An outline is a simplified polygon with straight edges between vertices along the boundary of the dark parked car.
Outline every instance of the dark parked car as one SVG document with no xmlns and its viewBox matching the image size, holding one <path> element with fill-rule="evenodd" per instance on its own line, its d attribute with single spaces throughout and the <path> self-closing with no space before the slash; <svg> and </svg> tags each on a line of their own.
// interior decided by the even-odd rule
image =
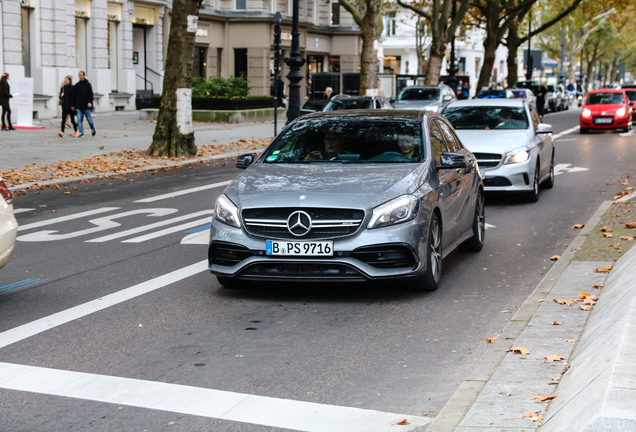
<svg viewBox="0 0 636 432">
<path fill-rule="evenodd" d="M 325 107 L 323 111 L 349 110 L 354 109 L 391 109 L 393 108 L 387 99 L 381 96 L 360 96 L 338 95 L 333 97 Z"/>
<path fill-rule="evenodd" d="M 302 106 L 300 110 L 300 115 L 309 114 L 315 112 L 319 112 L 323 110 L 325 106 L 329 103 L 330 99 L 325 97 L 323 98 L 315 98 L 307 100 Z"/>
<path fill-rule="evenodd" d="M 632 104 L 632 122 L 633 124 L 636 119 L 636 84 L 623 84 L 622 88 Z"/>
<path fill-rule="evenodd" d="M 288 125 L 259 157 L 250 154 L 237 158 L 237 166 L 247 170 L 232 182 L 216 202 L 208 254 L 210 270 L 224 287 L 247 286 L 254 281 L 333 282 L 359 282 L 373 280 L 402 280 L 403 285 L 392 285 L 418 290 L 436 290 L 442 275 L 442 258 L 460 245 L 465 249 L 477 251 L 483 247 L 485 225 L 483 185 L 474 156 L 463 147 L 449 122 L 439 114 L 421 111 L 380 110 L 372 111 L 320 112 L 301 117 Z"/>
<path fill-rule="evenodd" d="M 453 90 L 447 85 L 441 84 L 437 86 L 413 86 L 407 87 L 401 91 L 393 105 L 395 109 L 419 109 L 438 112 L 445 106 L 452 101 L 457 99 Z"/>
</svg>

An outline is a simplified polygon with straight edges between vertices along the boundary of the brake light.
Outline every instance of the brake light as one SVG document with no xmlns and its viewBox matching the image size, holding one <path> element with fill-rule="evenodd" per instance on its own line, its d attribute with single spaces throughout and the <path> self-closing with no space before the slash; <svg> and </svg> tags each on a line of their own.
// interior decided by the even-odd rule
<svg viewBox="0 0 636 432">
<path fill-rule="evenodd" d="M 4 182 L 4 181 L 0 180 L 0 194 L 8 204 L 11 204 L 13 199 L 13 195 Z"/>
</svg>

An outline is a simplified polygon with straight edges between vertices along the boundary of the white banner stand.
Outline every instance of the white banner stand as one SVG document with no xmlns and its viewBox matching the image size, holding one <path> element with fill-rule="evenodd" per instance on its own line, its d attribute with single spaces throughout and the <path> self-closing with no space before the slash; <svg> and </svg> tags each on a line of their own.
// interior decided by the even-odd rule
<svg viewBox="0 0 636 432">
<path fill-rule="evenodd" d="M 17 122 L 17 126 L 26 127 L 33 127 L 33 78 L 25 77 L 18 82 L 18 91 L 16 95 L 19 95 L 18 101 Z"/>
</svg>

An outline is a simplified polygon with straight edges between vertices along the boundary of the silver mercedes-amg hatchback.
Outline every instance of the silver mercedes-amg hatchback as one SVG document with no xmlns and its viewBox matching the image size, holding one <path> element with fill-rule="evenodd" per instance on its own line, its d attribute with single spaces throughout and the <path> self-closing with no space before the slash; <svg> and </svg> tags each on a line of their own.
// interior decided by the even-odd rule
<svg viewBox="0 0 636 432">
<path fill-rule="evenodd" d="M 449 122 L 437 113 L 417 111 L 375 110 L 318 113 L 300 117 L 286 127 L 259 156 L 250 154 L 237 158 L 237 168 L 248 168 L 228 186 L 215 205 L 208 256 L 210 269 L 222 285 L 228 287 L 246 286 L 256 281 L 340 282 L 401 279 L 407 289 L 432 290 L 438 287 L 442 273 L 442 259 L 457 247 L 477 251 L 483 247 L 485 225 L 483 184 L 474 156 L 463 147 Z"/>
</svg>

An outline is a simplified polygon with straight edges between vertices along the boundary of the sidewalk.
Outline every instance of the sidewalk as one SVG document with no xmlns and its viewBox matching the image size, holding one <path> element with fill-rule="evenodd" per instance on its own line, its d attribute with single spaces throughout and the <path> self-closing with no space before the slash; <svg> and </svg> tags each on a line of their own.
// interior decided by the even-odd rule
<svg viewBox="0 0 636 432">
<path fill-rule="evenodd" d="M 0 132 L 0 172 L 15 169 L 20 169 L 31 164 L 42 166 L 57 162 L 83 158 L 128 149 L 145 149 L 150 146 L 156 123 L 139 119 L 139 112 L 130 112 L 98 113 L 93 115 L 97 133 L 93 138 L 90 133 L 90 129 L 86 121 L 84 122 L 85 134 L 82 138 L 72 138 L 73 128 L 66 129 L 64 138 L 59 137 L 61 119 L 42 120 L 35 126 L 41 126 L 45 129 L 20 129 L 8 132 Z M 236 141 L 257 138 L 272 138 L 274 131 L 273 122 L 225 124 L 194 123 L 196 146 L 211 144 L 228 144 Z M 278 120 L 278 132 L 284 125 L 284 121 Z"/>
</svg>

